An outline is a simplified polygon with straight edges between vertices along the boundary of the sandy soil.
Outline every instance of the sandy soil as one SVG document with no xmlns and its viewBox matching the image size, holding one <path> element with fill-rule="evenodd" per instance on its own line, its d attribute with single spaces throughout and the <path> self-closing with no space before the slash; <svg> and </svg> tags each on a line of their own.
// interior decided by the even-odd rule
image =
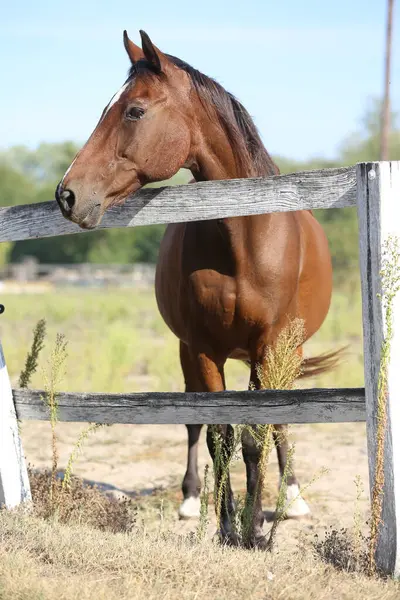
<svg viewBox="0 0 400 600">
<path fill-rule="evenodd" d="M 154 507 L 166 507 L 168 525 L 175 533 L 186 533 L 196 528 L 196 520 L 184 521 L 178 519 L 177 511 L 181 498 L 180 487 L 186 464 L 186 428 L 180 425 L 163 426 L 157 425 L 114 425 L 99 429 L 88 439 L 75 465 L 74 472 L 89 481 L 98 483 L 109 494 L 136 496 L 142 507 L 149 503 Z M 295 468 L 301 485 L 307 484 L 323 467 L 328 468 L 329 472 L 313 482 L 304 495 L 312 510 L 312 515 L 303 519 L 287 521 L 281 527 L 278 536 L 279 547 L 287 549 L 302 535 L 320 534 L 331 525 L 338 528 L 351 527 L 355 513 L 356 497 L 355 477 L 359 476 L 365 489 L 359 507 L 365 522 L 368 508 L 368 473 L 365 424 L 320 424 L 291 426 L 291 436 L 296 445 Z M 51 461 L 50 423 L 24 422 L 22 426 L 22 437 L 27 461 L 36 468 L 50 467 Z M 60 467 L 65 467 L 68 457 L 84 424 L 58 423 Z M 269 464 L 268 488 L 264 508 L 269 519 L 274 508 L 278 479 L 278 470 L 275 452 Z M 244 468 L 241 460 L 233 465 L 232 476 L 235 493 L 243 492 L 245 488 Z M 204 428 L 202 433 L 199 461 L 201 473 L 210 461 L 206 445 Z M 144 517 L 153 520 L 159 519 L 160 508 Z M 209 530 L 210 537 L 215 531 L 215 521 L 212 517 Z"/>
</svg>

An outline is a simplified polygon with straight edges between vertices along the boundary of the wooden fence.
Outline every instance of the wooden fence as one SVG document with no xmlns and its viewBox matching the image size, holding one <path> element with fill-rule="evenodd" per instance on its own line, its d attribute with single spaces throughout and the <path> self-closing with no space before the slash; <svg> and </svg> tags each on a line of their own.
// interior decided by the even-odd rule
<svg viewBox="0 0 400 600">
<path fill-rule="evenodd" d="M 370 485 L 374 482 L 377 422 L 377 396 L 382 344 L 385 338 L 386 326 L 382 300 L 380 274 L 382 251 L 389 236 L 400 236 L 400 162 L 360 163 L 353 167 L 304 172 L 277 177 L 206 182 L 176 187 L 152 188 L 139 191 L 122 206 L 108 210 L 103 220 L 101 228 L 124 227 L 160 223 L 182 222 L 306 209 L 324 208 L 357 207 L 359 220 L 360 267 L 361 271 L 364 339 L 365 389 L 316 389 L 310 390 L 225 392 L 217 394 L 193 393 L 83 394 L 62 393 L 58 396 L 60 420 L 108 423 L 288 423 L 366 421 L 367 425 Z M 394 332 L 387 384 L 387 401 L 388 415 L 385 443 L 385 478 L 383 494 L 383 519 L 376 555 L 378 567 L 387 573 L 400 575 L 400 368 L 400 302 L 396 297 L 393 313 Z M 40 398 L 41 391 L 12 391 L 3 355 L 0 350 L 0 441 L 0 502 L 10 507 L 30 499 L 29 483 L 16 419 L 50 419 Z M 0 241 L 12 241 L 85 232 L 63 218 L 55 202 L 0 208 Z"/>
<path fill-rule="evenodd" d="M 73 285 L 88 286 L 143 287 L 147 288 L 154 286 L 155 272 L 155 266 L 147 263 L 123 264 L 75 263 L 63 264 L 58 263 L 52 264 L 41 263 L 33 257 L 26 257 L 23 261 L 16 263 L 10 263 L 0 266 L 0 281 L 9 282 L 8 288 L 34 282 L 43 282 L 58 286 Z"/>
</svg>

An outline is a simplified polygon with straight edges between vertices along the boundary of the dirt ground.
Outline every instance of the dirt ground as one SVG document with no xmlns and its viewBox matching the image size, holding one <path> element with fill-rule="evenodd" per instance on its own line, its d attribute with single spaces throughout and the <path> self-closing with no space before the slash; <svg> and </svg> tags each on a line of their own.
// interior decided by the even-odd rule
<svg viewBox="0 0 400 600">
<path fill-rule="evenodd" d="M 182 425 L 114 425 L 97 430 L 87 441 L 74 467 L 75 474 L 99 485 L 106 493 L 131 496 L 137 499 L 144 523 L 150 529 L 162 522 L 175 533 L 188 533 L 196 528 L 196 520 L 184 521 L 178 519 L 177 511 L 181 498 L 180 487 L 186 464 L 186 428 Z M 312 513 L 310 517 L 285 522 L 279 529 L 278 547 L 287 550 L 296 545 L 299 536 L 321 534 L 331 525 L 337 528 L 352 526 L 356 508 L 356 492 L 355 477 L 360 477 L 364 490 L 359 506 L 364 523 L 367 519 L 368 503 L 368 471 L 365 426 L 362 422 L 339 424 L 312 424 L 291 426 L 291 438 L 295 444 L 295 469 L 301 485 L 307 485 L 324 467 L 330 471 L 313 482 L 304 495 L 310 506 Z M 22 426 L 22 437 L 27 461 L 35 468 L 51 467 L 50 423 L 24 422 Z M 85 424 L 58 423 L 59 468 L 64 468 L 74 444 Z M 278 466 L 274 451 L 268 467 L 268 483 L 264 503 L 267 518 L 266 529 L 273 513 L 278 481 Z M 244 467 L 241 459 L 232 466 L 232 480 L 235 493 L 243 493 L 245 489 Z M 203 427 L 199 455 L 200 475 L 204 474 L 204 466 L 210 463 Z M 210 537 L 215 533 L 214 507 L 210 507 Z"/>
</svg>

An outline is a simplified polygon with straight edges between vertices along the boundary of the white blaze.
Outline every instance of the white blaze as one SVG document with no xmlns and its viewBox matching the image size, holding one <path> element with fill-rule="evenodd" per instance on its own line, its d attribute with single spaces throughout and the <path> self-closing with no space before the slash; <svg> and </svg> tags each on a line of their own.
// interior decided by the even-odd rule
<svg viewBox="0 0 400 600">
<path fill-rule="evenodd" d="M 71 169 L 73 165 L 76 160 L 77 157 L 76 157 L 66 171 L 62 179 L 61 184 L 62 185 L 67 175 Z"/>
<path fill-rule="evenodd" d="M 104 116 L 108 113 L 111 108 L 120 98 L 129 85 L 130 82 L 127 82 L 121 87 L 113 97 L 107 107 L 104 113 Z"/>
<path fill-rule="evenodd" d="M 103 119 L 109 111 L 114 104 L 116 104 L 121 97 L 124 92 L 128 87 L 130 83 L 131 82 L 127 82 L 120 88 L 112 98 L 105 110 L 103 115 Z M 67 175 L 68 174 L 77 158 L 76 156 L 75 158 L 69 167 L 66 171 L 62 179 L 61 183 L 62 185 Z"/>
</svg>

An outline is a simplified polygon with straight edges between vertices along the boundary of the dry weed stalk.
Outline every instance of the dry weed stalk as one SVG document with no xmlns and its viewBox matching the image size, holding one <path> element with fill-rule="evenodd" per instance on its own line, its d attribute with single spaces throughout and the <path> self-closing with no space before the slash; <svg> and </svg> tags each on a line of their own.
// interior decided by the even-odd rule
<svg viewBox="0 0 400 600">
<path fill-rule="evenodd" d="M 200 516 L 199 521 L 196 532 L 196 536 L 197 540 L 201 541 L 206 537 L 209 521 L 208 511 L 209 509 L 209 480 L 208 482 L 209 474 L 209 465 L 206 463 L 204 471 L 204 482 L 200 497 Z"/>
<path fill-rule="evenodd" d="M 239 459 L 239 452 L 241 444 L 241 438 L 242 432 L 245 427 L 244 425 L 237 425 L 233 430 L 233 438 L 227 441 L 223 439 L 216 426 L 212 426 L 212 432 L 215 456 L 213 463 L 213 467 L 214 481 L 217 482 L 219 478 L 219 484 L 214 486 L 214 501 L 216 514 L 217 530 L 220 530 L 221 523 L 222 501 L 225 492 L 231 466 L 232 462 Z"/>
<path fill-rule="evenodd" d="M 73 466 L 79 454 L 82 450 L 83 445 L 90 435 L 96 431 L 101 427 L 105 426 L 104 424 L 96 423 L 90 423 L 86 428 L 82 430 L 78 438 L 69 457 L 66 468 L 65 470 L 61 488 L 63 492 L 70 488 Z"/>
<path fill-rule="evenodd" d="M 267 347 L 263 363 L 257 366 L 257 373 L 262 389 L 279 389 L 283 390 L 292 389 L 295 381 L 302 375 L 303 371 L 302 365 L 304 360 L 298 350 L 304 343 L 306 336 L 304 319 L 296 318 L 289 321 L 288 325 L 280 331 L 274 346 Z"/>
<path fill-rule="evenodd" d="M 281 330 L 274 346 L 268 347 L 266 351 L 263 364 L 257 365 L 257 373 L 262 389 L 292 389 L 295 381 L 303 374 L 303 359 L 298 350 L 304 342 L 306 336 L 304 319 L 296 318 L 289 321 L 287 326 Z M 288 453 L 287 462 L 282 479 L 276 505 L 274 521 L 268 536 L 268 548 L 273 551 L 278 524 L 284 519 L 285 511 L 287 484 L 287 479 L 291 471 L 295 446 L 290 446 Z M 273 445 L 271 441 L 274 425 L 257 426 L 262 435 L 261 454 L 259 462 L 259 479 L 257 483 L 257 494 L 262 495 L 265 483 L 266 468 Z M 283 442 L 278 437 L 278 444 Z M 276 431 L 279 437 L 280 432 Z"/>
<path fill-rule="evenodd" d="M 236 503 L 236 509 L 232 526 L 245 545 L 250 533 L 254 515 L 254 509 L 255 501 L 262 496 L 265 485 L 265 478 L 269 457 L 273 447 L 272 434 L 275 428 L 270 423 L 253 428 L 248 425 L 236 426 L 233 441 L 228 451 L 225 449 L 222 438 L 215 429 L 214 436 L 215 449 L 214 474 L 221 473 L 220 483 L 214 492 L 218 528 L 220 527 L 222 499 L 224 495 L 230 464 L 237 455 L 243 430 L 248 431 L 260 448 L 259 475 L 255 495 L 252 499 L 248 495 L 243 503 L 239 498 Z M 289 321 L 287 326 L 281 330 L 274 345 L 267 348 L 263 363 L 257 366 L 257 374 L 262 389 L 292 389 L 295 381 L 303 374 L 303 359 L 298 350 L 306 339 L 304 319 L 296 318 Z M 269 549 L 273 549 L 278 524 L 285 518 L 285 514 L 292 502 L 286 505 L 287 478 L 290 474 L 294 451 L 294 445 L 289 450 L 286 468 L 282 480 L 277 502 L 274 522 L 270 531 L 268 541 Z M 309 483 L 300 490 L 299 495 L 319 478 L 327 470 L 321 470 Z M 250 389 L 255 389 L 254 383 L 250 383 Z M 277 436 L 282 435 L 277 430 Z"/>
<path fill-rule="evenodd" d="M 364 491 L 361 479 L 358 475 L 354 482 L 356 486 L 356 497 L 354 510 L 353 527 L 352 533 L 345 528 L 337 529 L 332 526 L 325 532 L 324 538 L 321 541 L 316 533 L 313 545 L 315 552 L 323 561 L 332 565 L 338 570 L 348 572 L 354 572 L 362 574 L 367 574 L 369 570 L 368 566 L 369 560 L 369 548 L 370 538 L 362 534 L 362 521 L 360 507 L 360 501 Z"/>
<path fill-rule="evenodd" d="M 355 569 L 359 572 L 362 559 L 365 555 L 365 549 L 363 549 L 362 519 L 361 515 L 360 502 L 364 492 L 364 489 L 360 475 L 356 475 L 354 482 L 356 487 L 356 496 L 353 521 L 353 551 L 355 559 Z"/>
<path fill-rule="evenodd" d="M 52 462 L 50 494 L 50 504 L 56 509 L 57 480 L 58 458 L 56 427 L 58 416 L 57 389 L 65 373 L 64 366 L 67 356 L 67 342 L 64 335 L 57 334 L 55 345 L 51 353 L 48 372 L 43 369 L 42 372 L 44 382 L 45 396 L 42 398 L 49 410 L 50 421 L 52 434 Z"/>
<path fill-rule="evenodd" d="M 387 427 L 388 370 L 390 361 L 391 344 L 393 336 L 393 302 L 400 289 L 400 243 L 398 238 L 394 236 L 389 236 L 384 245 L 382 257 L 381 282 L 381 294 L 379 294 L 382 304 L 386 334 L 382 343 L 378 381 L 377 414 L 376 448 L 374 482 L 371 501 L 371 519 L 368 570 L 372 576 L 376 571 L 375 557 L 381 521 L 384 481 L 384 465 L 385 439 Z"/>
</svg>

